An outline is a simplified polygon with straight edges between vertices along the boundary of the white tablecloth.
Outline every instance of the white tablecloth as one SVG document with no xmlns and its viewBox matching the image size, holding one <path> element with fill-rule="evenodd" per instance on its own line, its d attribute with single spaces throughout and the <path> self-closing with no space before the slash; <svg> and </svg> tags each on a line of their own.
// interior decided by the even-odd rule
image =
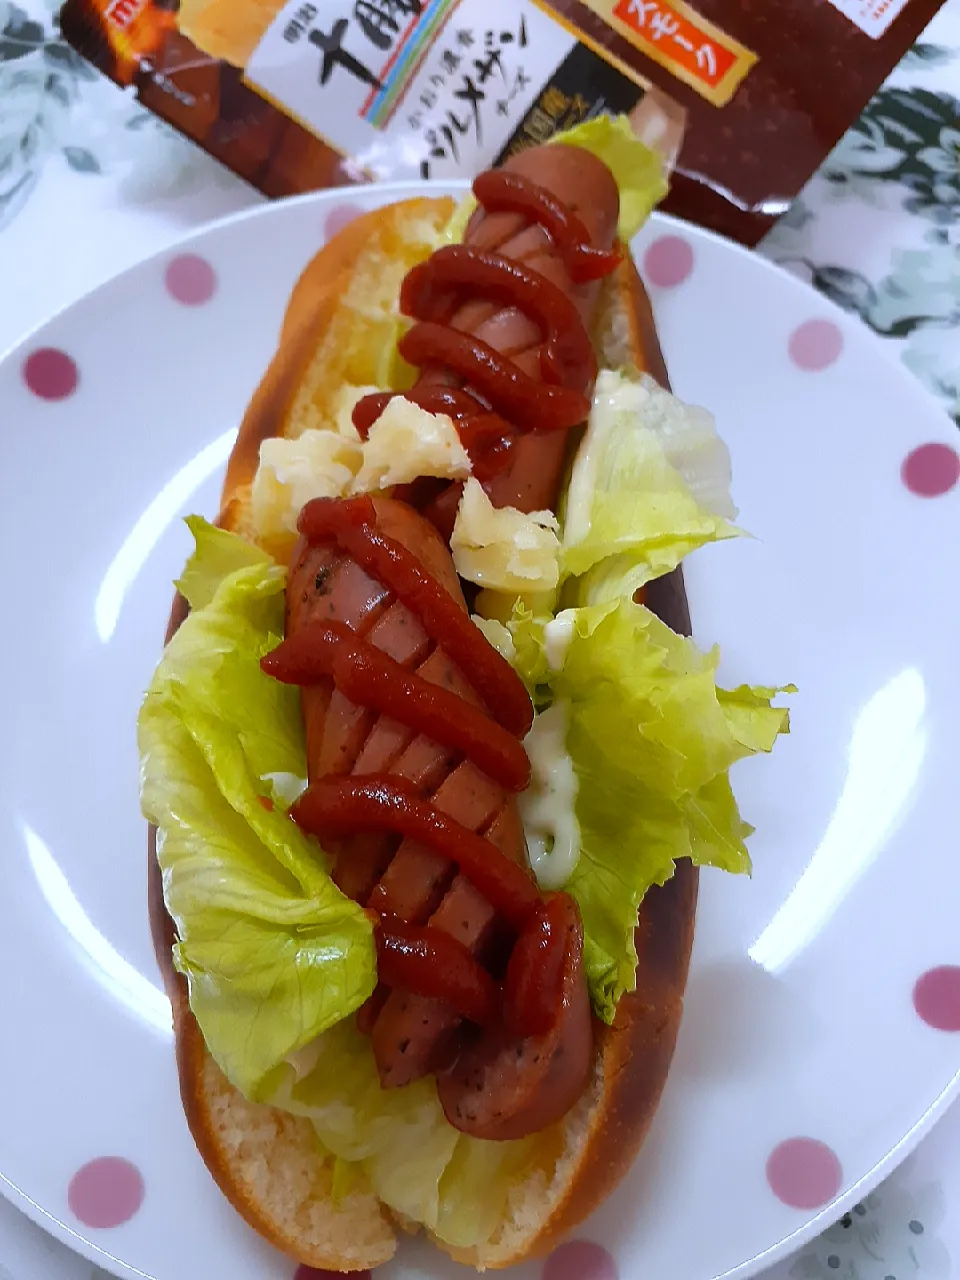
<svg viewBox="0 0 960 1280">
<path fill-rule="evenodd" d="M 209 220 L 257 204 L 262 197 L 141 110 L 134 101 L 89 69 L 56 37 L 56 0 L 0 0 L 0 354 L 56 311 L 119 271 Z M 960 0 L 948 0 L 944 9 L 761 247 L 760 251 L 795 271 L 882 335 L 960 424 Z M 767 1280 L 948 1280 L 952 1253 L 960 1257 L 960 1109 L 954 1108 L 905 1164 L 850 1214 L 794 1258 L 769 1271 Z M 101 1273 L 39 1230 L 0 1197 L 0 1280 L 91 1280 Z"/>
</svg>

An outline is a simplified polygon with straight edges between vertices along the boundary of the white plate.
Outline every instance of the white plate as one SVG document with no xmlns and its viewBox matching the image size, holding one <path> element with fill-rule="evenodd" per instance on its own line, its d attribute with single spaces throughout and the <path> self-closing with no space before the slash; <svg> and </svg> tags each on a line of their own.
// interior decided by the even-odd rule
<svg viewBox="0 0 960 1280">
<path fill-rule="evenodd" d="M 791 738 L 734 776 L 743 810 L 756 827 L 753 881 L 703 874 L 694 962 L 680 1044 L 655 1127 L 630 1177 L 576 1238 L 604 1246 L 563 1249 L 545 1269 L 547 1280 L 602 1280 L 639 1275 L 688 1280 L 751 1275 L 823 1227 L 904 1155 L 957 1089 L 960 1049 L 960 1023 L 956 761 L 960 756 L 956 574 L 960 529 L 954 428 L 857 323 L 755 256 L 658 216 L 638 239 L 677 393 L 712 407 L 732 449 L 742 524 L 757 537 L 703 551 L 687 569 L 698 639 L 723 643 L 725 679 L 797 683 Z M 0 760 L 0 1011 L 0 1186 L 48 1229 L 121 1275 L 173 1280 L 289 1280 L 296 1268 L 253 1236 L 222 1199 L 193 1148 L 179 1105 L 169 1023 L 147 929 L 145 828 L 138 812 L 134 723 L 139 698 L 158 656 L 171 590 L 189 544 L 180 514 L 213 511 L 234 427 L 270 355 L 293 280 L 336 222 L 412 189 L 320 194 L 234 218 L 129 271 L 62 314 L 0 363 L 4 440 L 0 521 L 6 607 L 0 634 L 4 730 Z M 425 1245 L 406 1245 L 378 1280 L 464 1274 Z"/>
</svg>

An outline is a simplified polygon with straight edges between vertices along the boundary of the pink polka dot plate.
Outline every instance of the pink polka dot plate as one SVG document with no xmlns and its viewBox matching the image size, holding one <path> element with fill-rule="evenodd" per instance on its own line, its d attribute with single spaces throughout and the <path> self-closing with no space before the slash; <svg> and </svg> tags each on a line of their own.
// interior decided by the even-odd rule
<svg viewBox="0 0 960 1280">
<path fill-rule="evenodd" d="M 796 682 L 791 738 L 734 777 L 744 812 L 756 827 L 752 881 L 703 874 L 695 953 L 678 1053 L 651 1135 L 631 1174 L 605 1206 L 547 1261 L 519 1269 L 520 1280 L 612 1280 L 643 1275 L 688 1280 L 751 1276 L 827 1224 L 901 1158 L 956 1092 L 960 1065 L 960 860 L 955 856 L 960 715 L 957 656 L 960 469 L 955 429 L 858 323 L 764 261 L 708 235 L 657 216 L 637 240 L 677 393 L 712 408 L 732 451 L 741 524 L 755 536 L 698 552 L 687 568 L 697 637 L 723 644 L 723 678 Z M 145 832 L 137 805 L 136 708 L 159 652 L 173 580 L 188 548 L 182 513 L 215 511 L 222 470 L 243 408 L 269 358 L 295 277 L 329 232 L 356 211 L 411 190 L 315 195 L 230 219 L 120 276 L 50 322 L 0 362 L 4 575 L 0 902 L 0 1188 L 47 1228 L 117 1274 L 169 1280 L 293 1280 L 297 1268 L 250 1234 L 219 1195 L 192 1145 L 180 1110 L 169 1021 L 147 929 Z M 404 1244 L 382 1280 L 451 1279 L 460 1270 L 424 1244 Z"/>
</svg>

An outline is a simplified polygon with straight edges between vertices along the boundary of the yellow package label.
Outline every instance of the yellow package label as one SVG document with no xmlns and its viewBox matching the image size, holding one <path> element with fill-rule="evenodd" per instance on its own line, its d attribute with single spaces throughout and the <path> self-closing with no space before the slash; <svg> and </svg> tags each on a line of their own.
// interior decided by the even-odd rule
<svg viewBox="0 0 960 1280">
<path fill-rule="evenodd" d="M 715 105 L 722 106 L 729 102 L 736 90 L 757 60 L 756 55 L 699 14 L 683 0 L 581 0 L 587 7 L 605 20 L 614 30 L 647 56 Z"/>
</svg>

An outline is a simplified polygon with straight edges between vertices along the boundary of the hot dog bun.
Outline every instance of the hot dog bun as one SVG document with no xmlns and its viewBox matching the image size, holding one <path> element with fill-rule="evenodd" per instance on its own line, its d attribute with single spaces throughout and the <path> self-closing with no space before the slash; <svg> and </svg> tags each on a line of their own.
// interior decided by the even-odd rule
<svg viewBox="0 0 960 1280">
<path fill-rule="evenodd" d="M 672 881 L 643 899 L 636 937 L 639 958 L 637 992 L 621 998 L 614 1026 L 601 1028 L 594 1080 L 572 1112 L 542 1136 L 541 1166 L 511 1192 L 507 1216 L 492 1239 L 481 1247 L 448 1253 L 477 1269 L 499 1268 L 546 1252 L 606 1196 L 633 1161 L 654 1115 L 674 1051 L 693 937 L 698 872 L 682 861 Z M 155 945 L 173 1008 L 181 1091 L 188 1123 L 202 1157 L 226 1197 L 256 1231 L 293 1258 L 314 1267 L 348 1271 L 378 1266 L 394 1254 L 398 1228 L 408 1230 L 370 1193 L 353 1193 L 334 1203 L 332 1161 L 323 1157 L 309 1121 L 248 1101 L 226 1081 L 208 1053 L 189 1007 L 185 980 L 171 966 L 171 924 L 165 912 L 156 857 L 150 856 L 150 896 Z M 451 212 L 451 201 L 417 199 L 363 215 L 336 236 L 307 266 L 290 297 L 277 351 L 245 415 L 227 471 L 220 520 L 225 527 L 254 538 L 250 493 L 262 440 L 278 435 L 295 437 L 310 426 L 315 407 L 337 387 L 358 379 L 356 341 L 362 326 L 368 333 L 381 309 L 392 307 L 403 275 Z M 606 285 L 593 338 L 603 366 L 634 365 L 667 382 L 648 297 L 628 253 Z M 690 632 L 682 581 L 677 572 L 657 585 L 648 602 L 679 632 Z M 182 618 L 182 603 L 170 621 L 173 630 Z"/>
</svg>

